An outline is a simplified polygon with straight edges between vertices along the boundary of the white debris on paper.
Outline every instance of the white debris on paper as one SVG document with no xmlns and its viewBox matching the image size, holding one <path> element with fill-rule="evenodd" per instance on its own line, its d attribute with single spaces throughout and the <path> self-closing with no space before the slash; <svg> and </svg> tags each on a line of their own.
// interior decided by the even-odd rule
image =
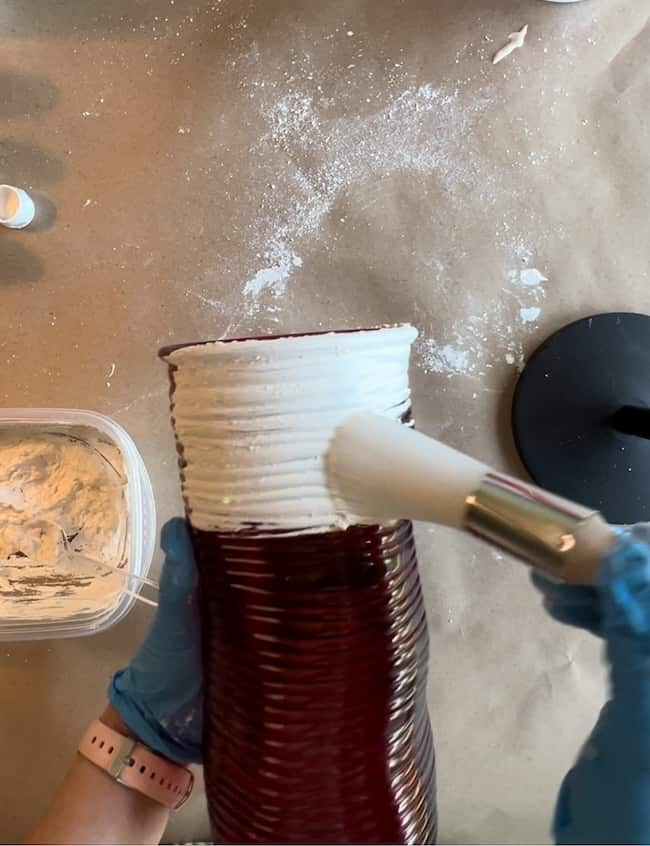
<svg viewBox="0 0 650 846">
<path fill-rule="evenodd" d="M 466 95 L 457 88 L 451 90 L 427 84 L 405 89 L 380 110 L 367 115 L 359 114 L 325 120 L 314 95 L 294 90 L 262 109 L 269 130 L 260 140 L 260 150 L 271 148 L 283 153 L 291 160 L 301 159 L 305 154 L 317 165 L 311 170 L 292 174 L 293 191 L 285 207 L 277 206 L 273 191 L 262 208 L 268 215 L 266 239 L 258 248 L 265 264 L 245 283 L 244 294 L 252 300 L 267 290 L 276 295 L 284 293 L 289 276 L 302 262 L 292 245 L 301 239 L 315 235 L 344 192 L 360 185 L 375 184 L 397 172 L 435 174 L 451 193 L 473 181 L 475 162 L 469 152 L 463 153 L 462 140 L 492 103 L 487 96 Z M 264 231 L 257 221 L 255 229 Z"/>
<path fill-rule="evenodd" d="M 516 285 L 526 288 L 537 288 L 543 283 L 548 281 L 548 277 L 544 275 L 541 271 L 536 268 L 526 267 L 522 269 L 519 268 L 509 271 L 507 275 L 510 282 Z"/>
<path fill-rule="evenodd" d="M 517 49 L 523 48 L 528 31 L 528 25 L 525 25 L 521 30 L 510 34 L 508 43 L 497 52 L 492 61 L 495 66 Z"/>
<path fill-rule="evenodd" d="M 428 370 L 444 374 L 458 374 L 468 372 L 470 365 L 468 351 L 456 348 L 450 344 L 439 345 L 433 338 L 428 339 L 424 339 L 422 343 L 422 353 Z"/>
<path fill-rule="evenodd" d="M 116 368 L 116 364 L 117 363 L 113 362 L 109 371 L 107 374 L 106 379 L 106 383 L 105 383 L 107 388 L 110 388 L 112 383 L 110 381 L 115 372 Z"/>
<path fill-rule="evenodd" d="M 425 81 L 415 85 L 404 71 L 393 71 L 380 92 L 370 71 L 367 78 L 365 106 L 350 109 L 347 98 L 333 100 L 322 90 L 310 55 L 292 58 L 290 88 L 253 74 L 243 82 L 265 128 L 250 148 L 251 159 L 263 161 L 272 154 L 278 165 L 267 177 L 268 187 L 246 225 L 247 242 L 253 253 L 242 281 L 242 319 L 275 321 L 297 270 L 325 252 L 334 260 L 351 235 L 351 228 L 377 225 L 384 193 L 392 202 L 393 178 L 416 177 L 424 204 L 430 196 L 438 198 L 462 218 L 469 194 L 487 209 L 499 207 L 505 200 L 513 210 L 494 216 L 495 258 L 503 254 L 503 293 L 490 303 L 478 303 L 468 287 L 462 321 L 453 320 L 459 280 L 470 280 L 485 269 L 472 267 L 464 240 L 452 234 L 443 244 L 433 232 L 430 255 L 415 251 L 420 281 L 413 306 L 422 335 L 417 347 L 418 366 L 449 379 L 467 376 L 495 388 L 498 370 L 506 365 L 522 369 L 527 338 L 536 327 L 523 321 L 519 309 L 541 308 L 547 275 L 533 266 L 546 238 L 534 210 L 521 222 L 511 199 L 518 179 L 507 177 L 490 156 L 465 143 L 489 117 L 500 95 L 488 66 L 493 50 L 488 45 L 480 47 L 485 83 L 469 87 L 465 78 L 435 84 Z M 447 331 L 423 324 L 421 308 L 434 292 L 450 315 Z M 189 294 L 206 306 L 223 310 L 207 289 Z M 260 65 L 259 51 L 242 56 L 252 70 Z M 367 257 L 370 272 L 382 275 L 372 256 Z M 363 64 L 355 53 L 356 75 L 362 78 Z M 527 170 L 531 163 L 523 158 L 516 166 Z M 512 40 L 524 42 L 527 27 Z M 529 243 L 529 232 L 535 232 L 535 243 Z M 426 274 L 431 287 L 423 287 Z M 488 377 L 495 372 L 494 385 Z"/>
<path fill-rule="evenodd" d="M 416 362 L 427 373 L 437 373 L 450 379 L 459 376 L 473 377 L 484 383 L 499 361 L 516 366 L 519 370 L 523 369 L 524 351 L 521 329 L 514 323 L 514 316 L 509 301 L 503 300 L 495 302 L 484 310 L 465 319 L 460 326 L 441 338 L 422 336 L 415 341 Z"/>
<path fill-rule="evenodd" d="M 501 377 L 496 374 L 494 382 L 489 378 L 493 372 L 498 375 L 498 366 L 505 364 L 522 371 L 525 361 L 526 336 L 533 331 L 546 295 L 545 287 L 542 283 L 548 281 L 546 276 L 536 268 L 530 266 L 538 250 L 537 246 L 531 246 L 521 237 L 510 236 L 500 244 L 509 254 L 506 267 L 512 262 L 518 265 L 516 269 L 504 271 L 504 277 L 513 285 L 502 289 L 502 295 L 478 312 L 473 309 L 471 296 L 465 310 L 468 314 L 448 331 L 438 336 L 420 336 L 415 345 L 417 363 L 426 373 L 436 373 L 449 378 L 464 376 L 479 380 L 483 385 L 482 390 L 498 390 L 495 386 Z M 436 288 L 444 288 L 444 266 L 438 262 L 434 265 Z"/>
<path fill-rule="evenodd" d="M 528 308 L 520 308 L 520 315 L 522 322 L 526 323 L 535 322 L 539 317 L 542 310 L 538 307 L 532 307 Z"/>
<path fill-rule="evenodd" d="M 248 297 L 257 297 L 264 289 L 270 289 L 276 296 L 284 293 L 287 281 L 293 269 L 297 267 L 301 267 L 303 263 L 302 259 L 285 244 L 280 240 L 269 245 L 265 255 L 270 264 L 261 269 L 250 279 L 246 283 L 244 287 L 244 294 Z"/>
<path fill-rule="evenodd" d="M 533 287 L 549 280 L 548 278 L 536 268 L 527 268 L 519 272 L 519 282 L 523 285 L 529 287 Z"/>
</svg>

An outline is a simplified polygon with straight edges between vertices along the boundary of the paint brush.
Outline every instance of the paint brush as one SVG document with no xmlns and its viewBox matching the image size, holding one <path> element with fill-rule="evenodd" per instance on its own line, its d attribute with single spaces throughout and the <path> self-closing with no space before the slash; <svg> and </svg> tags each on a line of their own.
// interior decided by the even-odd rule
<svg viewBox="0 0 650 846">
<path fill-rule="evenodd" d="M 599 560 L 615 543 L 616 531 L 598 513 L 558 497 L 529 484 L 494 471 L 488 466 L 389 418 L 370 413 L 358 413 L 347 418 L 334 432 L 325 461 L 328 484 L 332 496 L 343 512 L 363 516 L 363 522 L 384 522 L 399 518 L 406 518 L 449 526 L 472 533 L 562 580 L 573 584 L 592 584 Z"/>
</svg>

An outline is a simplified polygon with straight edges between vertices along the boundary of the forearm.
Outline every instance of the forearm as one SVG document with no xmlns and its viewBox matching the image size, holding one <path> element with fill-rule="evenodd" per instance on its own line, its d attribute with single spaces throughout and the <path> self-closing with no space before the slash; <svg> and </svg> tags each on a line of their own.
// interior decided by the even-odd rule
<svg viewBox="0 0 650 846">
<path fill-rule="evenodd" d="M 55 794 L 43 816 L 26 840 L 27 844 L 156 844 L 160 842 L 168 820 L 169 812 L 164 806 L 118 783 L 108 774 L 78 754 L 76 759 Z M 129 732 L 115 711 L 109 706 L 102 716 L 102 722 L 124 734 Z"/>
</svg>

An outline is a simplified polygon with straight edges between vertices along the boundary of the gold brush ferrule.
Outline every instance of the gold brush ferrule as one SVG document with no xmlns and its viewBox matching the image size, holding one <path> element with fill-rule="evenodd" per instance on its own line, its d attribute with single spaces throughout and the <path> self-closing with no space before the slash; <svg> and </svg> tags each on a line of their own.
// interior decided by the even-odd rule
<svg viewBox="0 0 650 846">
<path fill-rule="evenodd" d="M 598 563 L 598 557 L 578 542 L 578 535 L 592 534 L 590 523 L 606 526 L 597 512 L 582 507 L 520 481 L 494 473 L 485 476 L 476 492 L 467 497 L 464 528 L 523 559 L 557 578 L 570 582 L 591 583 Z"/>
</svg>

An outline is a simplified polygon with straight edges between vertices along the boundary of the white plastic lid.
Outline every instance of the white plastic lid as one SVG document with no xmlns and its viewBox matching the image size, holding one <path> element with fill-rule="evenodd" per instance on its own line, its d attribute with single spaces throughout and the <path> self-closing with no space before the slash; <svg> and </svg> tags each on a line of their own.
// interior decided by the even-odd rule
<svg viewBox="0 0 650 846">
<path fill-rule="evenodd" d="M 8 228 L 17 229 L 25 228 L 33 221 L 35 214 L 35 206 L 34 202 L 27 192 L 20 188 L 5 184 L 0 184 L 0 224 Z"/>
</svg>

